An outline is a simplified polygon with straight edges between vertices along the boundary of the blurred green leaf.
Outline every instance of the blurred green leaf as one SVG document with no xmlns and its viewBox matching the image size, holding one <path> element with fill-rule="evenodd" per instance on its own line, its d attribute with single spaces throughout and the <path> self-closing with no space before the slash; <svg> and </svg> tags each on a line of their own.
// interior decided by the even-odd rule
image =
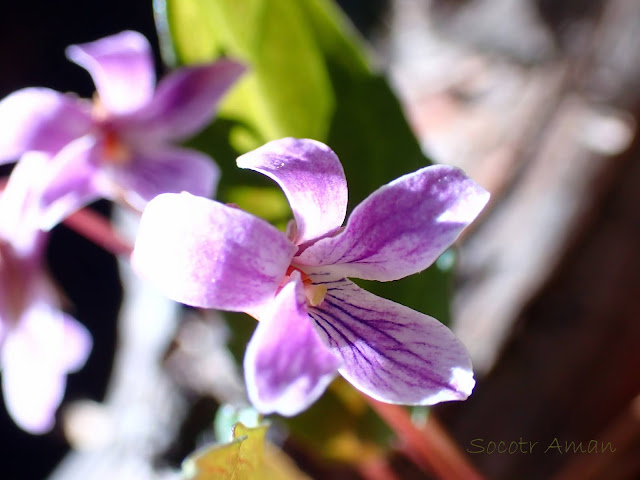
<svg viewBox="0 0 640 480">
<path fill-rule="evenodd" d="M 393 434 L 384 422 L 371 410 L 360 392 L 340 377 L 331 384 L 326 393 L 307 410 L 293 418 L 281 418 L 298 441 L 302 441 L 317 454 L 331 460 L 352 463 L 360 463 L 368 458 L 377 457 L 386 452 Z"/>
<path fill-rule="evenodd" d="M 337 154 L 343 163 L 349 184 L 349 200 L 351 209 L 376 189 L 399 176 L 430 164 L 429 160 L 425 157 L 404 116 L 401 106 L 384 77 L 373 72 L 368 65 L 362 41 L 355 30 L 333 2 L 325 0 L 308 0 L 299 3 L 306 11 L 305 17 L 322 51 L 333 89 L 336 103 L 327 138 L 318 138 L 330 146 Z"/>
<path fill-rule="evenodd" d="M 251 146 L 250 136 L 245 136 L 244 145 L 254 148 L 268 140 L 289 136 L 325 138 L 335 101 L 322 55 L 304 18 L 304 13 L 296 1 L 286 0 L 167 0 L 169 24 L 179 58 L 184 63 L 211 61 L 222 53 L 247 63 L 249 71 L 225 101 L 220 111 L 222 115 L 240 119 L 251 127 L 260 135 Z"/>
<path fill-rule="evenodd" d="M 276 186 L 263 187 L 249 186 L 240 185 L 242 186 L 232 186 L 227 190 L 226 200 L 241 207 L 242 209 L 267 220 L 272 223 L 284 222 L 292 217 L 291 210 L 284 194 L 280 188 Z"/>
</svg>

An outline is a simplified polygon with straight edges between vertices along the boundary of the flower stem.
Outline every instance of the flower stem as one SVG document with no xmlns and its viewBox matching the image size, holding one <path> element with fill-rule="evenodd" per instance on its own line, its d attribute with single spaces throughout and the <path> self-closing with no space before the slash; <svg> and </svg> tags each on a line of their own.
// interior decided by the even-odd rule
<svg viewBox="0 0 640 480">
<path fill-rule="evenodd" d="M 115 255 L 130 255 L 133 249 L 131 244 L 113 229 L 110 222 L 102 216 L 87 208 L 85 208 L 76 212 L 64 220 L 63 224 L 111 253 Z"/>
<path fill-rule="evenodd" d="M 368 460 L 361 463 L 357 466 L 359 474 L 366 480 L 399 480 L 399 478 L 392 469 L 384 458 L 375 458 L 377 459 Z"/>
<path fill-rule="evenodd" d="M 384 403 L 365 396 L 369 404 L 397 435 L 399 439 L 405 442 L 411 458 L 418 460 L 421 466 L 429 468 L 437 477 L 443 480 L 457 480 L 461 479 L 480 480 L 484 478 L 469 462 L 431 412 L 428 417 L 425 427 L 421 430 L 414 425 L 405 409 L 401 406 Z"/>
</svg>

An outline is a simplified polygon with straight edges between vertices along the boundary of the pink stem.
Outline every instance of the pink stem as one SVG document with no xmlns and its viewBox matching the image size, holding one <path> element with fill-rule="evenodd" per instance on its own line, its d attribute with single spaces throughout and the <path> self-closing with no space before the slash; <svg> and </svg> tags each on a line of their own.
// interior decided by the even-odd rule
<svg viewBox="0 0 640 480">
<path fill-rule="evenodd" d="M 384 458 L 376 458 L 361 462 L 357 467 L 360 474 L 365 480 L 400 480 Z"/>
<path fill-rule="evenodd" d="M 108 251 L 116 255 L 131 255 L 133 248 L 131 244 L 115 231 L 108 220 L 88 208 L 84 208 L 71 215 L 63 221 L 63 224 Z"/>
<path fill-rule="evenodd" d="M 443 480 L 457 480 L 461 479 L 480 480 L 484 478 L 468 461 L 450 437 L 430 412 L 425 428 L 421 430 L 414 425 L 405 409 L 401 406 L 383 403 L 365 396 L 370 405 L 406 445 L 411 458 L 420 461 L 419 466 L 428 466 L 437 477 Z"/>
</svg>

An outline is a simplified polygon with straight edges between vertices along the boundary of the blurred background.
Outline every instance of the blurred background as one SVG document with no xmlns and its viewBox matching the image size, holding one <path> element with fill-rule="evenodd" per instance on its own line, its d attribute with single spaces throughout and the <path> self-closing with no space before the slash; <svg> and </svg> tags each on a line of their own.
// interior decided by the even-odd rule
<svg viewBox="0 0 640 480">
<path fill-rule="evenodd" d="M 459 242 L 450 325 L 470 350 L 479 383 L 469 401 L 437 406 L 433 411 L 478 470 L 491 479 L 631 479 L 640 476 L 640 289 L 640 141 L 635 128 L 640 109 L 640 4 L 635 0 L 370 0 L 338 2 L 366 39 L 377 70 L 388 76 L 423 151 L 436 162 L 458 165 L 492 193 L 491 204 Z M 19 88 L 41 85 L 90 97 L 94 89 L 87 73 L 64 58 L 64 47 L 131 28 L 143 32 L 154 46 L 160 64 L 152 2 L 115 0 L 103 5 L 67 0 L 52 2 L 26 0 L 5 5 L 0 20 L 0 98 Z M 95 346 L 86 368 L 69 378 L 66 400 L 104 400 L 107 384 L 118 347 L 116 321 L 122 293 L 115 259 L 64 227 L 55 229 L 49 252 L 50 269 L 68 298 L 70 311 L 92 331 Z M 156 467 L 174 466 L 202 440 L 202 418 L 212 418 L 224 389 L 232 400 L 243 396 L 233 379 L 204 380 L 185 386 L 169 375 L 157 392 L 167 392 L 167 425 L 155 425 L 172 440 L 144 445 L 145 470 L 136 477 L 147 478 Z M 38 438 L 19 431 L 0 407 L 0 477 L 6 480 L 47 478 L 69 449 L 61 428 Z M 284 448 L 312 478 L 359 478 L 358 470 L 348 463 L 333 464 L 290 440 Z M 74 454 L 77 462 L 92 454 L 95 471 L 58 474 L 58 478 L 102 478 L 119 456 L 102 457 L 94 451 Z M 540 443 L 531 453 L 475 453 L 474 445 L 521 440 Z M 404 458 L 400 444 L 390 461 L 399 478 L 431 478 Z M 195 319 L 169 341 L 164 359 L 205 326 Z M 564 452 L 565 442 L 583 442 L 585 448 L 596 439 L 599 451 L 588 453 Z M 203 363 L 212 362 L 211 351 L 224 349 L 224 342 L 212 341 Z M 215 319 L 209 319 L 206 332 L 224 332 Z M 601 452 L 601 442 L 610 442 L 616 452 Z M 102 423 L 91 415 L 96 434 L 100 436 Z M 97 210 L 108 215 L 109 205 L 99 202 Z M 111 431 L 116 447 L 127 444 Z M 143 371 L 153 385 L 158 373 Z M 544 450 L 557 439 L 562 449 Z M 174 358 L 172 369 L 185 361 Z"/>
</svg>

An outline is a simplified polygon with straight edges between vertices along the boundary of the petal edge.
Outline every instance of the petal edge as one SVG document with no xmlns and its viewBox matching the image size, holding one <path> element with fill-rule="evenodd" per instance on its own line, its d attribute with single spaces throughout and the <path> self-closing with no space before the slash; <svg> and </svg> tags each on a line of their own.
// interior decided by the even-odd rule
<svg viewBox="0 0 640 480">
<path fill-rule="evenodd" d="M 396 280 L 423 270 L 432 264 L 442 252 L 451 245 L 466 226 L 473 221 L 488 202 L 489 193 L 458 169 L 453 167 L 439 165 L 427 167 L 399 178 L 375 191 L 354 209 L 344 230 L 335 236 L 321 239 L 310 246 L 295 258 L 295 262 L 303 265 L 328 267 L 335 276 L 350 277 L 382 281 Z"/>
<path fill-rule="evenodd" d="M 102 38 L 92 42 L 68 46 L 66 53 L 70 60 L 84 68 L 89 72 L 93 79 L 101 101 L 110 113 L 120 114 L 133 111 L 143 106 L 152 98 L 155 84 L 155 73 L 150 45 L 146 38 L 138 32 L 132 31 L 124 31 L 117 34 Z"/>
<path fill-rule="evenodd" d="M 88 103 L 85 105 L 84 101 L 69 95 L 45 88 L 26 88 L 12 93 L 0 101 L 0 164 L 16 160 L 21 155 L 27 151 L 35 150 L 55 154 L 66 144 L 88 132 L 92 125 Z"/>
<path fill-rule="evenodd" d="M 346 214 L 348 195 L 346 180 L 343 168 L 337 156 L 330 148 L 318 141 L 307 139 L 285 138 L 273 141 L 237 158 L 238 167 L 257 171 L 276 181 L 283 190 L 289 201 L 297 224 L 297 235 L 293 242 L 300 244 L 323 236 L 341 227 Z"/>
</svg>

